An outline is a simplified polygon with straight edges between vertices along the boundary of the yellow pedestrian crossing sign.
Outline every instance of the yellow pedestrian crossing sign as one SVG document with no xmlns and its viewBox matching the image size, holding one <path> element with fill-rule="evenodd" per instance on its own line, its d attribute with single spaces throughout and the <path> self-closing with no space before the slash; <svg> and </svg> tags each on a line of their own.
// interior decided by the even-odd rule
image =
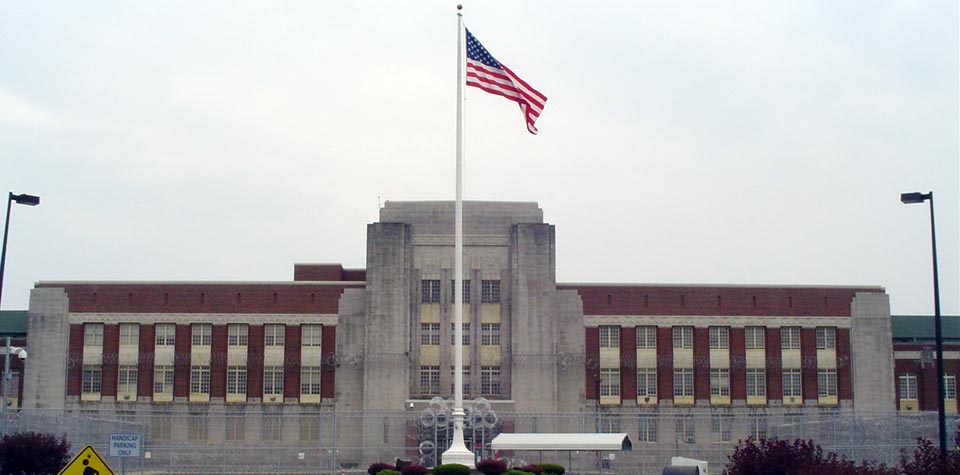
<svg viewBox="0 0 960 475">
<path fill-rule="evenodd" d="M 57 475 L 116 475 L 95 450 L 89 444 L 77 454 L 73 458 Z"/>
</svg>

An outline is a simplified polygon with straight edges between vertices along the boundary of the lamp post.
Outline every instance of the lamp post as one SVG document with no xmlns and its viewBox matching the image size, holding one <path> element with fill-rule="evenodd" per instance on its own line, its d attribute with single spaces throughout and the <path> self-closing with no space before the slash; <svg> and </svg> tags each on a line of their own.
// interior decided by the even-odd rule
<svg viewBox="0 0 960 475">
<path fill-rule="evenodd" d="M 2 384 L 2 432 L 0 432 L 4 437 L 7 433 L 7 417 L 8 395 L 10 380 L 12 376 L 10 373 L 10 358 L 14 353 L 22 360 L 27 360 L 27 353 L 25 349 L 18 347 L 11 347 L 11 337 L 5 337 L 5 360 Z"/>
<path fill-rule="evenodd" d="M 0 251 L 0 301 L 2 301 L 3 278 L 5 267 L 5 259 L 7 244 L 11 207 L 14 202 L 24 205 L 31 206 L 39 205 L 41 199 L 37 196 L 25 194 L 16 195 L 9 191 L 2 247 Z M 7 420 L 8 386 L 11 378 L 9 366 L 10 366 L 10 356 L 15 353 L 22 359 L 26 360 L 26 352 L 23 348 L 11 347 L 10 342 L 10 337 L 6 337 L 6 341 L 4 358 L 5 362 L 2 378 L 2 417 L 2 435 L 6 436 Z"/>
<path fill-rule="evenodd" d="M 933 191 L 924 194 L 919 192 L 901 193 L 901 202 L 905 204 L 916 204 L 929 200 L 932 251 L 935 321 L 936 366 L 938 393 L 938 414 L 939 440 L 941 457 L 945 457 L 947 448 L 946 443 L 945 409 L 944 405 L 945 399 L 945 389 L 943 360 L 942 327 L 940 307 L 937 257 L 936 246 Z"/>
</svg>

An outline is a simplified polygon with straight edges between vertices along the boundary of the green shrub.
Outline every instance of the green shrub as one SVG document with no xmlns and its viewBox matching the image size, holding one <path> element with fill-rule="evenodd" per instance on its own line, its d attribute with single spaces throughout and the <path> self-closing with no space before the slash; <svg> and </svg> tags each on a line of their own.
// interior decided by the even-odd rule
<svg viewBox="0 0 960 475">
<path fill-rule="evenodd" d="M 381 471 L 386 470 L 391 470 L 395 471 L 397 470 L 395 466 L 384 462 L 375 462 L 368 467 L 367 473 L 370 475 L 378 475 Z"/>
<path fill-rule="evenodd" d="M 401 472 L 395 470 L 385 469 L 380 471 L 377 475 L 401 475 Z"/>
<path fill-rule="evenodd" d="M 443 464 L 435 466 L 432 471 L 432 475 L 470 475 L 470 468 L 464 465 L 453 463 L 449 464 Z"/>
<path fill-rule="evenodd" d="M 504 475 L 535 475 L 530 472 L 523 471 L 515 468 L 506 471 Z"/>
<path fill-rule="evenodd" d="M 539 466 L 544 474 L 563 475 L 565 472 L 565 467 L 557 464 L 543 463 L 537 465 Z"/>
<path fill-rule="evenodd" d="M 429 469 L 424 466 L 416 464 L 412 464 L 404 467 L 400 471 L 401 475 L 429 475 Z"/>
</svg>

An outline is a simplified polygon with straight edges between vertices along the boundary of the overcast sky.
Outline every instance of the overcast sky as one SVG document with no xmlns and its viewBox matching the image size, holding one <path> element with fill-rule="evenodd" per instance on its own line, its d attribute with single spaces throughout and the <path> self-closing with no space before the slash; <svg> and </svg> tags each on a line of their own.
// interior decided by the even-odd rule
<svg viewBox="0 0 960 475">
<path fill-rule="evenodd" d="M 957 1 L 895 1 L 617 2 L 484 0 L 465 2 L 465 23 L 493 55 L 550 98 L 532 137 L 516 104 L 472 88 L 466 94 L 466 199 L 536 201 L 557 230 L 557 277 L 560 282 L 876 285 L 886 287 L 896 314 L 933 314 L 928 207 L 899 203 L 900 192 L 935 191 L 943 313 L 958 314 L 960 247 L 960 132 L 958 8 Z M 178 1 L 4 2 L 0 9 L 0 191 L 41 195 L 41 207 L 13 207 L 2 308 L 25 309 L 33 283 L 42 280 L 291 280 L 294 262 L 338 262 L 353 268 L 365 267 L 365 225 L 378 219 L 378 203 L 387 200 L 446 200 L 454 198 L 456 74 L 456 18 L 455 1 L 378 1 L 374 2 Z"/>
</svg>

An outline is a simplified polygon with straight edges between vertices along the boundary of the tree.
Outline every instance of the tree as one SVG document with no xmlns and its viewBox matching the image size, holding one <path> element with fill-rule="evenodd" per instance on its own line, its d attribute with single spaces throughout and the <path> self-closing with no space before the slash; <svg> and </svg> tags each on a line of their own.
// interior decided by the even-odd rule
<svg viewBox="0 0 960 475">
<path fill-rule="evenodd" d="M 17 434 L 7 435 L 0 439 L 0 466 L 3 474 L 16 474 L 39 475 L 56 474 L 68 463 L 70 446 L 64 434 L 59 440 L 54 435 L 32 432 L 22 432 Z"/>
</svg>

